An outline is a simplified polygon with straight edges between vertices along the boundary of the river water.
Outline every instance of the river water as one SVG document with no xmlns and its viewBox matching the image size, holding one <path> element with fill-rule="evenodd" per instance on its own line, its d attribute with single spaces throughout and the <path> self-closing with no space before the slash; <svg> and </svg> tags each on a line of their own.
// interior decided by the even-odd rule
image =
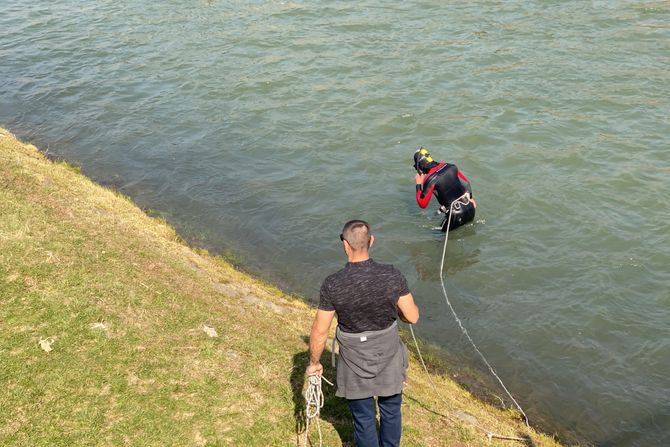
<svg viewBox="0 0 670 447">
<path fill-rule="evenodd" d="M 373 258 L 397 265 L 406 275 L 423 313 L 417 332 L 447 348 L 464 365 L 486 371 L 449 314 L 438 282 L 443 236 L 430 229 L 439 222 L 434 205 L 421 211 L 414 201 L 412 151 L 424 144 L 438 160 L 454 161 L 470 178 L 479 204 L 476 223 L 451 233 L 447 253 L 447 291 L 470 334 L 534 423 L 567 440 L 606 446 L 670 445 L 670 247 L 668 243 L 670 210 L 670 4 L 666 1 L 341 1 L 319 2 L 240 1 L 32 0 L 4 0 L 0 23 L 0 124 L 57 156 L 80 165 L 85 173 L 131 197 L 140 205 L 170 220 L 188 239 L 234 256 L 244 267 L 311 301 L 317 299 L 321 279 L 345 263 L 338 237 L 343 222 L 353 217 L 370 221 L 377 239 Z"/>
</svg>

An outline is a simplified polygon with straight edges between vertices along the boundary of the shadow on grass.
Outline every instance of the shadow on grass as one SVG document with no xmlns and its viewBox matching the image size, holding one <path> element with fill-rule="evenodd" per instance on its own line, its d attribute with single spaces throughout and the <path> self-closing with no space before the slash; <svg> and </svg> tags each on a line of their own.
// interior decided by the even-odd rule
<svg viewBox="0 0 670 447">
<path fill-rule="evenodd" d="M 460 424 L 468 425 L 474 429 L 475 427 L 471 423 L 456 416 L 437 411 L 410 394 L 405 393 L 403 397 L 408 400 L 411 401 L 422 408 L 426 411 L 431 413 L 444 419 L 445 422 L 449 425 L 461 423 Z M 526 433 L 518 432 L 514 438 L 506 437 L 498 438 L 501 439 L 510 441 L 514 440 L 527 447 L 537 447 L 537 446 L 531 436 Z M 496 435 L 492 433 L 494 438 L 498 439 Z"/>
<path fill-rule="evenodd" d="M 405 392 L 403 395 L 403 398 L 414 403 L 419 406 L 424 410 L 435 415 L 445 419 L 449 423 L 453 423 L 453 418 L 446 414 L 435 410 L 421 401 L 416 398 L 410 393 Z"/>
<path fill-rule="evenodd" d="M 321 410 L 320 417 L 322 423 L 329 423 L 335 428 L 341 440 L 343 446 L 354 446 L 352 422 L 351 414 L 346 400 L 335 396 L 336 389 L 323 381 L 324 406 Z M 293 367 L 291 377 L 291 385 L 293 393 L 295 428 L 301 445 L 303 446 L 305 425 L 305 401 L 304 392 L 306 380 L 305 372 L 308 362 L 308 349 L 295 354 L 293 358 Z M 326 348 L 322 356 L 322 363 L 324 367 L 324 377 L 332 383 L 336 383 L 335 373 L 336 369 L 330 365 L 331 351 Z M 310 426 L 310 440 L 318 439 L 318 433 L 315 426 Z M 307 345 L 310 337 L 302 336 L 303 340 Z"/>
</svg>

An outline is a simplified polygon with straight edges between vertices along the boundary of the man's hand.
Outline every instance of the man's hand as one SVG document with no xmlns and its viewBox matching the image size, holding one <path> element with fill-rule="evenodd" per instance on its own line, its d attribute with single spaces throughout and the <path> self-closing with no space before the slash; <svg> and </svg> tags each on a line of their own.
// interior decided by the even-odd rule
<svg viewBox="0 0 670 447">
<path fill-rule="evenodd" d="M 323 369 L 324 369 L 321 363 L 316 363 L 318 364 L 311 364 L 307 367 L 306 372 L 307 376 L 315 374 L 319 376 L 323 375 Z"/>
<path fill-rule="evenodd" d="M 421 174 L 417 173 L 415 177 L 415 183 L 418 185 L 423 184 L 426 174 Z"/>
</svg>

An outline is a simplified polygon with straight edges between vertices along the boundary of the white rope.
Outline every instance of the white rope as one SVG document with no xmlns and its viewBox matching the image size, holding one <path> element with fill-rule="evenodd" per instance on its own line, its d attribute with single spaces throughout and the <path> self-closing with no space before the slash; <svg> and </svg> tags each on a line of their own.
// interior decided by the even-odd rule
<svg viewBox="0 0 670 447">
<path fill-rule="evenodd" d="M 485 433 L 489 442 L 493 439 L 511 440 L 526 443 L 525 439 L 517 437 L 505 436 L 494 433 L 489 431 L 475 422 L 463 419 L 458 420 L 448 415 L 441 415 L 456 423 L 464 421 L 474 426 Z M 430 373 L 429 373 L 420 350 L 416 337 L 413 330 L 413 326 L 410 324 L 409 326 L 419 358 L 433 390 L 436 396 L 448 407 L 450 406 L 438 391 Z"/>
<path fill-rule="evenodd" d="M 460 328 L 474 349 L 478 354 L 509 397 L 523 416 L 527 426 L 529 426 L 528 418 L 521 407 L 511 394 L 493 368 L 482 353 L 478 348 L 472 339 L 456 313 L 448 297 L 445 285 L 443 272 L 450 226 L 453 209 L 460 209 L 461 206 L 467 206 L 470 202 L 470 194 L 466 192 L 461 197 L 451 202 L 449 212 L 446 217 L 448 219 L 447 224 L 440 268 L 440 280 L 444 296 L 447 304 Z"/>
<path fill-rule="evenodd" d="M 309 444 L 309 440 L 308 436 L 309 430 L 310 420 L 315 418 L 319 435 L 319 446 L 323 446 L 323 441 L 319 418 L 321 409 L 324 405 L 324 396 L 322 390 L 322 380 L 323 380 L 332 386 L 334 385 L 324 377 L 316 374 L 311 374 L 308 376 L 309 384 L 305 392 L 305 399 L 306 403 L 305 414 L 306 418 L 305 431 L 305 439 L 304 446 L 307 447 Z"/>
</svg>

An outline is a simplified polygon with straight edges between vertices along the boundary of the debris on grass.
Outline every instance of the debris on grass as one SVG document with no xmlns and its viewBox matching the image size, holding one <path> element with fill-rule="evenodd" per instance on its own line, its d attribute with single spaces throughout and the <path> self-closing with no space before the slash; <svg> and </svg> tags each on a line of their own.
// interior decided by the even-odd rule
<svg viewBox="0 0 670 447">
<path fill-rule="evenodd" d="M 203 331 L 210 337 L 218 337 L 218 334 L 215 328 L 211 327 L 207 325 L 203 325 Z"/>
<path fill-rule="evenodd" d="M 48 353 L 52 351 L 53 350 L 52 345 L 55 341 L 55 339 L 51 337 L 47 338 L 40 338 L 39 345 L 42 350 Z"/>
</svg>

